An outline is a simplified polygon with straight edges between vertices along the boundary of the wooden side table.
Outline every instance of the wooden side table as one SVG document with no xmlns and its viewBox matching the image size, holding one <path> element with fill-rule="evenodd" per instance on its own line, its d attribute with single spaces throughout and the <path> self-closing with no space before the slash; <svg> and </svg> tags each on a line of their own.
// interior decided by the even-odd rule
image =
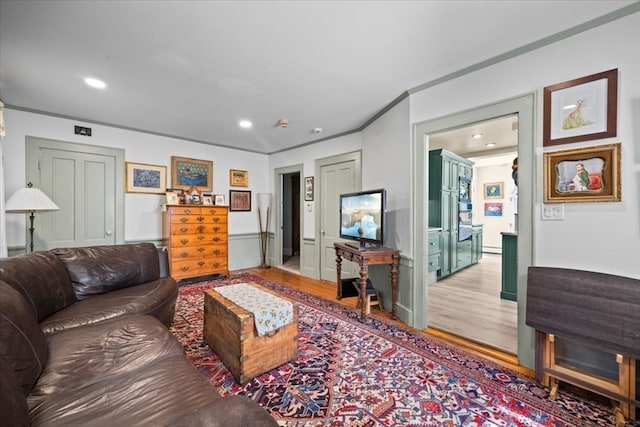
<svg viewBox="0 0 640 427">
<path fill-rule="evenodd" d="M 336 254 L 337 288 L 337 298 L 341 300 L 341 269 L 342 259 L 358 263 L 360 267 L 360 299 L 361 315 L 360 320 L 364 321 L 366 317 L 366 288 L 369 265 L 390 265 L 390 275 L 392 299 L 392 306 L 391 313 L 392 319 L 396 319 L 397 287 L 397 276 L 400 250 L 382 247 L 367 248 L 361 251 L 357 246 L 343 243 L 335 243 L 334 246 Z"/>
</svg>

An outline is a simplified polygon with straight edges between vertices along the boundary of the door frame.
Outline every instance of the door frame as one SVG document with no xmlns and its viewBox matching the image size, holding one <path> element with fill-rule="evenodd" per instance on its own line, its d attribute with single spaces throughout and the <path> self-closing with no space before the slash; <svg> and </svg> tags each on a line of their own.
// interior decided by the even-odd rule
<svg viewBox="0 0 640 427">
<path fill-rule="evenodd" d="M 275 204 L 274 215 L 275 220 L 274 223 L 275 229 L 274 234 L 273 257 L 271 264 L 277 267 L 282 265 L 282 255 L 283 233 L 282 229 L 283 225 L 282 220 L 282 216 L 283 212 L 282 207 L 283 203 L 282 194 L 283 180 L 285 175 L 298 172 L 302 180 L 303 172 L 303 164 L 297 164 L 292 166 L 277 168 L 274 171 L 274 200 Z M 304 228 L 304 203 L 301 201 L 304 200 L 303 185 L 299 185 L 299 194 L 301 202 L 299 207 L 300 223 L 300 240 L 299 244 L 300 248 L 300 260 L 305 259 L 303 254 L 304 248 L 303 242 Z"/>
<path fill-rule="evenodd" d="M 41 148 L 87 154 L 91 154 L 114 157 L 115 159 L 115 193 L 114 197 L 115 203 L 115 213 L 114 240 L 116 244 L 121 244 L 125 242 L 124 205 L 124 180 L 125 172 L 124 168 L 125 160 L 125 151 L 122 149 L 69 142 L 34 136 L 27 135 L 25 144 L 26 148 L 26 168 L 27 182 L 32 182 L 35 187 L 40 187 L 40 176 L 39 172 L 40 162 L 39 153 Z"/>
<path fill-rule="evenodd" d="M 517 353 L 519 364 L 529 368 L 534 368 L 535 331 L 526 325 L 526 282 L 528 266 L 533 265 L 534 243 L 534 201 L 538 179 L 535 168 L 535 93 L 529 93 L 520 96 L 468 110 L 414 124 L 413 129 L 414 188 L 412 194 L 414 210 L 414 230 L 428 230 L 428 210 L 425 205 L 428 200 L 428 135 L 442 132 L 479 122 L 513 114 L 518 114 L 518 167 L 519 171 L 518 218 L 518 251 L 517 264 L 518 278 L 517 282 L 518 296 L 518 349 Z M 428 252 L 426 232 L 415 232 L 413 252 L 416 260 L 413 272 L 413 281 L 417 284 L 424 284 L 427 276 Z M 414 310 L 414 326 L 421 329 L 428 327 L 428 294 L 426 286 L 414 286 L 413 300 L 423 302 L 424 306 L 422 310 Z"/>
</svg>

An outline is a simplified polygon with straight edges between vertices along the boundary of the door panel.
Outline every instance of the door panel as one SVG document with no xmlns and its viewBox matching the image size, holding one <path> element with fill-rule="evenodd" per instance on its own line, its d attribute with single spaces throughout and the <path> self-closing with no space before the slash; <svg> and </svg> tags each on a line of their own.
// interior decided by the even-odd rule
<svg viewBox="0 0 640 427">
<path fill-rule="evenodd" d="M 321 279 L 334 282 L 337 278 L 334 243 L 342 241 L 339 237 L 340 220 L 339 215 L 339 198 L 340 194 L 357 191 L 359 186 L 356 174 L 356 162 L 352 160 L 329 164 L 320 167 L 320 197 L 321 203 L 320 226 L 320 233 Z M 360 268 L 355 263 L 345 261 L 342 266 L 342 277 L 356 277 Z"/>
<path fill-rule="evenodd" d="M 44 192 L 60 207 L 60 211 L 44 213 L 39 216 L 38 236 L 34 238 L 37 248 L 43 249 L 123 243 L 123 205 L 122 201 L 124 152 L 121 150 L 28 137 L 27 142 L 27 171 L 28 179 Z"/>
</svg>

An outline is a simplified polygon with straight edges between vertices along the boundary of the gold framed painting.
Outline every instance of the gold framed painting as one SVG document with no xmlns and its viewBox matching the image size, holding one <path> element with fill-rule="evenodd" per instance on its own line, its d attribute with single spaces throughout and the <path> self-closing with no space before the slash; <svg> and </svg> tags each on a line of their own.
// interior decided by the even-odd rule
<svg viewBox="0 0 640 427">
<path fill-rule="evenodd" d="M 617 90 L 618 69 L 613 69 L 607 71 L 583 77 L 546 87 L 543 91 L 543 146 L 548 146 L 613 137 L 617 134 Z"/>
<path fill-rule="evenodd" d="M 126 193 L 166 194 L 166 166 L 139 163 L 129 162 L 125 162 L 126 167 L 125 171 Z"/>
<path fill-rule="evenodd" d="M 248 171 L 242 170 L 230 169 L 230 185 L 238 187 L 248 187 L 249 184 L 248 179 Z"/>
<path fill-rule="evenodd" d="M 487 199 L 495 198 L 497 199 L 501 199 L 504 197 L 503 190 L 503 182 L 497 182 L 493 183 L 484 183 L 484 198 Z"/>
<path fill-rule="evenodd" d="M 621 143 L 612 144 L 544 153 L 544 203 L 597 202 L 621 202 L 621 183 L 620 179 L 621 151 Z"/>
<path fill-rule="evenodd" d="M 189 190 L 195 185 L 202 191 L 213 191 L 213 162 L 211 161 L 172 156 L 171 159 L 172 181 L 172 188 L 176 189 Z"/>
</svg>

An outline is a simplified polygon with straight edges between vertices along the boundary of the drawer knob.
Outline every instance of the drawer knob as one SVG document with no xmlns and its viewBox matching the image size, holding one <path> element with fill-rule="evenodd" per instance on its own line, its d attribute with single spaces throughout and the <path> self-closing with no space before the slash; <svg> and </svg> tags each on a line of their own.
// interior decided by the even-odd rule
<svg viewBox="0 0 640 427">
<path fill-rule="evenodd" d="M 217 268 L 221 265 L 220 264 L 219 262 L 215 262 L 214 264 L 213 262 L 213 266 L 216 268 Z"/>
<path fill-rule="evenodd" d="M 219 223 L 220 219 L 219 217 L 215 217 L 214 216 L 213 221 L 217 223 L 218 221 Z"/>
<path fill-rule="evenodd" d="M 180 256 L 184 258 L 187 257 L 188 257 L 189 253 L 187 252 L 184 252 L 180 253 Z"/>
<path fill-rule="evenodd" d="M 197 220 L 201 222 L 205 219 L 204 218 L 203 216 L 199 216 L 198 218 L 197 216 Z"/>
<path fill-rule="evenodd" d="M 181 217 L 180 220 L 182 223 L 186 223 L 188 220 L 188 218 L 186 217 Z"/>
<path fill-rule="evenodd" d="M 199 231 L 197 232 L 202 232 L 204 230 L 204 226 L 200 225 L 202 226 L 198 226 L 197 230 Z"/>
<path fill-rule="evenodd" d="M 215 242 L 219 242 L 221 240 L 220 237 L 216 236 L 211 239 Z"/>
<path fill-rule="evenodd" d="M 216 226 L 214 226 L 213 229 L 214 232 L 218 232 L 220 229 L 220 227 Z"/>
<path fill-rule="evenodd" d="M 198 247 L 197 251 L 201 253 L 205 250 L 203 247 Z"/>
<path fill-rule="evenodd" d="M 181 271 L 183 272 L 187 272 L 189 269 L 189 267 L 187 266 L 183 266 L 182 268 L 181 266 Z"/>
<path fill-rule="evenodd" d="M 204 261 L 199 261 L 198 264 L 201 268 L 205 263 Z"/>
<path fill-rule="evenodd" d="M 205 238 L 205 236 L 203 235 L 198 235 L 198 240 L 204 240 Z"/>
<path fill-rule="evenodd" d="M 220 255 L 220 251 L 221 253 L 220 249 L 214 249 L 213 252 L 214 255 Z"/>
<path fill-rule="evenodd" d="M 188 208 L 184 210 L 185 214 L 190 214 L 191 212 L 192 211 Z"/>
<path fill-rule="evenodd" d="M 182 239 L 179 241 L 183 244 L 186 244 L 190 241 L 187 239 Z"/>
<path fill-rule="evenodd" d="M 188 227 L 183 227 L 181 229 L 180 227 L 180 231 L 183 233 L 186 233 L 188 231 Z"/>
</svg>

